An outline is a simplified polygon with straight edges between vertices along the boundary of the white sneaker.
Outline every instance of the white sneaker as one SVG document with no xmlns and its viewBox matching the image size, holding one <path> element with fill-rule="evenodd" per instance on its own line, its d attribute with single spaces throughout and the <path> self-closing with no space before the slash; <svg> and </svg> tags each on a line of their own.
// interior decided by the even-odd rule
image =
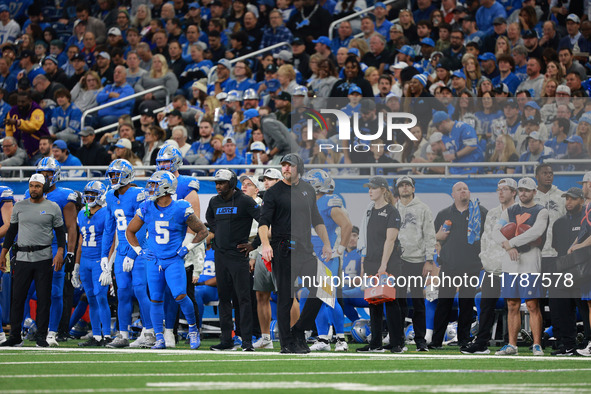
<svg viewBox="0 0 591 394">
<path fill-rule="evenodd" d="M 337 339 L 337 341 L 335 345 L 335 352 L 344 352 L 348 351 L 348 345 L 346 341 Z"/>
<path fill-rule="evenodd" d="M 495 352 L 495 355 L 517 355 L 518 353 L 518 349 L 517 347 L 510 344 L 508 344 L 504 346 L 499 350 Z"/>
<path fill-rule="evenodd" d="M 145 328 L 143 328 L 139 337 L 134 341 L 129 344 L 129 347 L 134 348 L 138 348 L 143 346 L 146 344 L 145 337 Z"/>
<path fill-rule="evenodd" d="M 2 331 L 0 331 L 0 344 L 1 344 L 6 341 L 6 336 L 4 332 Z"/>
<path fill-rule="evenodd" d="M 537 344 L 534 344 L 532 348 L 533 355 L 536 356 L 544 356 L 544 353 L 542 348 L 541 345 Z"/>
<path fill-rule="evenodd" d="M 256 349 L 272 349 L 274 348 L 272 340 L 261 337 L 256 341 L 254 342 L 253 347 Z"/>
<path fill-rule="evenodd" d="M 579 349 L 575 351 L 579 354 L 579 355 L 587 357 L 591 357 L 591 340 L 588 345 L 585 349 Z"/>
<path fill-rule="evenodd" d="M 331 349 L 330 343 L 319 340 L 313 344 L 310 348 L 311 351 L 330 351 Z"/>
<path fill-rule="evenodd" d="M 174 333 L 172 330 L 169 330 L 165 329 L 164 333 L 164 337 L 166 348 L 175 348 L 176 345 Z"/>
<path fill-rule="evenodd" d="M 55 335 L 51 334 L 51 335 L 48 334 L 46 338 L 46 340 L 50 347 L 59 347 L 59 344 L 56 339 Z"/>
</svg>

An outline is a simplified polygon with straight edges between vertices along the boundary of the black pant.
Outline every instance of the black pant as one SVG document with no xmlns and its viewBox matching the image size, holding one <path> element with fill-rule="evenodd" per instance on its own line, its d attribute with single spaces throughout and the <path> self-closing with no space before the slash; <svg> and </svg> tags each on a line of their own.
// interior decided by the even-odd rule
<svg viewBox="0 0 591 394">
<path fill-rule="evenodd" d="M 61 319 L 59 324 L 58 331 L 58 335 L 68 337 L 71 328 L 70 324 L 73 302 L 74 288 L 71 282 L 72 273 L 66 273 L 64 281 L 63 298 L 63 310 Z"/>
<path fill-rule="evenodd" d="M 401 331 L 403 326 L 398 299 L 390 302 L 386 302 L 381 304 L 370 304 L 369 308 L 370 314 L 370 326 L 372 337 L 369 345 L 374 348 L 382 346 L 383 319 L 384 315 L 384 308 L 386 312 L 386 321 L 391 345 L 403 347 Z"/>
<path fill-rule="evenodd" d="M 219 310 L 221 334 L 221 343 L 232 343 L 232 331 L 234 327 L 232 320 L 232 298 L 235 291 L 240 310 L 240 331 L 242 335 L 243 343 L 243 347 L 249 346 L 252 341 L 252 323 L 253 319 L 251 306 L 250 293 L 250 286 L 248 257 L 241 256 L 234 253 L 231 254 L 220 251 L 215 251 L 216 278 L 219 297 Z"/>
<path fill-rule="evenodd" d="M 285 240 L 272 243 L 274 255 L 272 269 L 275 276 L 277 287 L 277 321 L 280 337 L 280 342 L 282 347 L 290 345 L 293 341 L 290 324 L 290 313 L 294 297 L 294 285 L 295 279 L 299 276 L 315 277 L 317 273 L 317 264 L 316 257 L 310 252 L 302 251 L 293 254 L 289 248 L 289 241 Z M 299 319 L 294 326 L 297 331 L 301 331 L 315 329 L 315 319 L 322 304 L 322 300 L 316 297 L 316 289 L 312 287 Z"/>
<path fill-rule="evenodd" d="M 499 276 L 493 274 L 492 279 L 490 273 L 486 272 L 484 275 L 481 287 L 480 316 L 479 317 L 479 329 L 475 343 L 488 346 L 492 335 L 492 328 L 494 324 L 495 311 L 495 307 L 500 295 L 501 280 Z"/>
<path fill-rule="evenodd" d="M 402 260 L 401 271 L 401 275 L 407 278 L 406 282 L 410 287 L 410 295 L 412 299 L 413 307 L 413 316 L 412 318 L 415 335 L 415 343 L 418 345 L 422 345 L 426 343 L 425 339 L 426 329 L 425 298 L 424 300 L 423 289 L 420 282 L 416 282 L 418 286 L 413 286 L 414 283 L 409 283 L 408 278 L 412 276 L 421 277 L 424 263 L 412 263 Z M 406 305 L 406 300 L 402 298 L 407 295 L 403 288 L 399 297 L 399 302 L 403 301 Z M 405 309 L 401 304 L 401 310 Z M 406 310 L 403 317 L 404 318 L 406 317 Z M 404 326 L 404 320 L 401 322 Z"/>
<path fill-rule="evenodd" d="M 553 327 L 554 337 L 557 338 L 559 344 L 567 349 L 571 349 L 576 348 L 576 337 L 577 333 L 576 324 L 576 307 L 577 305 L 575 299 L 569 297 L 569 290 L 550 289 L 550 294 L 549 303 L 551 319 Z"/>
<path fill-rule="evenodd" d="M 52 260 L 45 260 L 47 261 L 33 262 L 16 261 L 12 267 L 13 271 L 12 286 L 12 296 L 10 317 L 11 323 L 11 329 L 10 333 L 11 337 L 20 339 L 21 332 L 20 332 L 23 319 L 25 302 L 32 281 L 35 280 L 35 284 L 37 297 L 37 316 L 36 321 L 38 339 L 47 337 L 51 301 L 52 279 L 53 273 Z"/>
<path fill-rule="evenodd" d="M 452 284 L 450 287 L 448 281 L 442 281 L 439 291 L 439 297 L 434 318 L 434 332 L 431 343 L 435 346 L 441 346 L 443 341 L 447 326 L 450 320 L 456 289 Z M 459 293 L 458 297 L 459 311 L 457 334 L 458 343 L 462 345 L 470 341 L 470 331 L 473 318 L 473 313 L 475 288 L 468 286 L 459 287 Z M 443 269 L 440 273 L 441 278 L 444 272 L 448 277 L 460 276 L 464 277 L 464 273 L 445 272 Z M 478 272 L 474 273 L 467 273 L 468 278 L 471 276 L 478 276 Z"/>
</svg>

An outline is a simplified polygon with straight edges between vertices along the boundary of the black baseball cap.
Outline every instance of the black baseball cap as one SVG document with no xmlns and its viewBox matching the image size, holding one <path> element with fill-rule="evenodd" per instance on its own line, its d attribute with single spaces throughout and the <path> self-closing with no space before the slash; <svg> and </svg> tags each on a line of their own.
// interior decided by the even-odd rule
<svg viewBox="0 0 591 394">
<path fill-rule="evenodd" d="M 564 197 L 571 196 L 569 197 L 584 199 L 584 195 L 582 189 L 575 187 L 571 187 L 566 192 L 562 194 L 562 197 Z"/>
<path fill-rule="evenodd" d="M 383 187 L 389 190 L 389 186 L 387 181 L 384 177 L 378 176 L 376 176 L 369 179 L 369 182 L 363 185 L 364 187 L 375 188 L 379 188 Z"/>
</svg>

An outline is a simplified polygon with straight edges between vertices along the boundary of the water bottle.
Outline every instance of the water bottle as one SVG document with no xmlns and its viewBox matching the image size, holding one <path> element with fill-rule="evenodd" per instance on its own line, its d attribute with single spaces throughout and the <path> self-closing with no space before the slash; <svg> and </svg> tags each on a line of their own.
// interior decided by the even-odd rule
<svg viewBox="0 0 591 394">
<path fill-rule="evenodd" d="M 247 152 L 245 155 L 246 164 L 249 165 L 253 164 L 253 156 L 252 152 Z"/>
</svg>

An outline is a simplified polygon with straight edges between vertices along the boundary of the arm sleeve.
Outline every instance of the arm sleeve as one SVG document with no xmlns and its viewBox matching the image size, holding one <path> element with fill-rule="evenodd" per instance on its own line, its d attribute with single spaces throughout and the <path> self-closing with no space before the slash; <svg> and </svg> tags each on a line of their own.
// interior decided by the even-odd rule
<svg viewBox="0 0 591 394">
<path fill-rule="evenodd" d="M 10 249 L 10 248 L 13 244 L 18 232 L 18 223 L 12 221 L 9 227 L 5 236 L 4 242 L 2 246 L 3 248 Z"/>
<path fill-rule="evenodd" d="M 57 243 L 58 247 L 65 248 L 66 246 L 66 232 L 65 225 L 61 225 L 63 226 L 54 227 L 56 239 L 57 239 Z"/>
<path fill-rule="evenodd" d="M 547 228 L 549 218 L 548 209 L 544 209 L 539 212 L 535 222 L 533 226 L 528 230 L 521 234 L 509 240 L 509 244 L 513 247 L 517 247 L 525 245 L 535 240 L 544 234 Z"/>
<path fill-rule="evenodd" d="M 20 124 L 19 128 L 24 131 L 29 133 L 33 133 L 39 130 L 43 126 L 45 119 L 44 112 L 40 109 L 35 109 L 32 113 L 29 120 L 24 119 L 20 119 Z"/>
</svg>

